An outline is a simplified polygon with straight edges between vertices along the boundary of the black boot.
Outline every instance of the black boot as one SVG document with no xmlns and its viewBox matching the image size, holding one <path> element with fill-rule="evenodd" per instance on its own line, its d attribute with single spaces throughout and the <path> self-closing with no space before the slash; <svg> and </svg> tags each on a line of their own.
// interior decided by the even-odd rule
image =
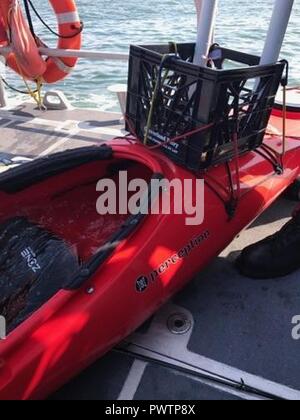
<svg viewBox="0 0 300 420">
<path fill-rule="evenodd" d="M 300 213 L 298 212 L 279 232 L 265 239 L 260 242 L 250 246 L 245 249 L 237 260 L 236 265 L 241 274 L 247 277 L 258 279 L 266 279 L 282 277 L 290 274 L 300 268 Z"/>
<path fill-rule="evenodd" d="M 300 201 L 300 178 L 297 178 L 289 188 L 285 191 L 284 195 L 286 199 L 293 201 Z"/>
</svg>

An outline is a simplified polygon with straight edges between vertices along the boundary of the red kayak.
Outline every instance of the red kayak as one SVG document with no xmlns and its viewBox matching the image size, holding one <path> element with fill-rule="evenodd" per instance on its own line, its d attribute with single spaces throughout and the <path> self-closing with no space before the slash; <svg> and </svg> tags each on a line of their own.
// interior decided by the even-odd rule
<svg viewBox="0 0 300 420">
<path fill-rule="evenodd" d="M 0 298 L 0 306 L 8 321 L 8 337 L 0 343 L 0 399 L 43 399 L 108 351 L 137 328 L 221 252 L 239 233 L 259 216 L 299 176 L 300 148 L 300 113 L 288 111 L 286 151 L 282 161 L 283 173 L 279 172 L 274 159 L 279 156 L 283 148 L 281 135 L 282 119 L 280 109 L 274 112 L 263 147 L 239 158 L 240 196 L 234 212 L 230 213 L 226 204 L 230 198 L 228 171 L 224 165 L 212 168 L 205 174 L 205 219 L 201 226 L 189 226 L 185 225 L 185 215 L 141 214 L 129 217 L 120 214 L 99 216 L 95 204 L 99 195 L 95 186 L 102 177 L 117 180 L 119 171 L 126 169 L 130 178 L 140 177 L 149 183 L 151 179 L 194 179 L 195 175 L 174 164 L 160 153 L 148 150 L 142 145 L 123 140 L 116 140 L 102 147 L 95 147 L 65 152 L 12 169 L 0 176 L 0 244 L 1 248 L 0 271 L 5 273 L 6 289 L 9 295 L 10 277 L 23 279 L 28 274 L 32 282 L 24 284 L 14 301 Z M 31 286 L 37 275 L 43 277 L 43 281 Z M 237 179 L 233 176 L 232 182 L 236 187 Z M 233 161 L 230 169 L 235 173 Z"/>
</svg>

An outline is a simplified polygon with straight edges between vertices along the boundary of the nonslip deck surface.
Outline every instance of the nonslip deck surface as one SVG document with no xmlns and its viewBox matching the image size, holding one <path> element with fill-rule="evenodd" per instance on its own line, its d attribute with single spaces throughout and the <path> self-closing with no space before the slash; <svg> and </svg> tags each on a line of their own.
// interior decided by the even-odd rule
<svg viewBox="0 0 300 420">
<path fill-rule="evenodd" d="M 265 393 L 282 398 L 300 400 L 300 342 L 292 339 L 292 318 L 300 313 L 300 272 L 283 279 L 266 281 L 253 281 L 239 276 L 232 263 L 243 247 L 278 230 L 290 216 L 295 203 L 281 199 L 245 232 L 181 293 L 157 314 L 140 330 L 119 347 L 57 392 L 52 399 L 206 399 L 214 400 L 239 399 L 260 399 L 266 397 Z M 124 134 L 120 115 L 91 110 L 52 111 L 40 112 L 31 104 L 23 104 L 11 110 L 0 110 L 0 153 L 29 156 L 34 158 L 63 150 L 102 142 Z M 186 320 L 190 328 L 184 334 L 176 334 L 168 329 L 169 321 L 175 314 Z M 251 386 L 257 393 L 244 392 L 243 384 Z"/>
<path fill-rule="evenodd" d="M 121 115 L 114 113 L 105 113 L 95 110 L 46 111 L 42 112 L 35 108 L 34 104 L 24 104 L 10 110 L 0 110 L 0 125 L 1 133 L 0 152 L 9 152 L 13 154 L 36 157 L 72 148 L 77 148 L 87 146 L 91 144 L 100 144 L 112 138 L 124 135 L 123 128 L 124 124 L 120 123 Z"/>
</svg>

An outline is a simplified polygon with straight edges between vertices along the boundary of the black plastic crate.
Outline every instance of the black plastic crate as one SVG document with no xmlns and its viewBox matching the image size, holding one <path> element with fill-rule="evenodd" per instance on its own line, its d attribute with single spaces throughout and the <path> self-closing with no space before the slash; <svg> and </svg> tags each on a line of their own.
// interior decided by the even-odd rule
<svg viewBox="0 0 300 420">
<path fill-rule="evenodd" d="M 273 65 L 259 66 L 259 57 L 215 46 L 211 50 L 211 67 L 203 68 L 192 64 L 196 44 L 171 45 L 131 46 L 130 52 L 127 105 L 127 129 L 143 141 L 147 130 L 147 146 L 161 145 L 162 150 L 175 162 L 191 170 L 198 171 L 231 160 L 237 153 L 236 147 L 238 142 L 238 152 L 241 154 L 259 147 L 262 143 L 286 63 L 281 61 Z M 171 140 L 182 135 L 186 136 L 175 142 Z M 149 115 L 153 99 L 154 103 L 150 120 Z M 191 135 L 189 134 L 198 130 L 203 130 Z"/>
</svg>

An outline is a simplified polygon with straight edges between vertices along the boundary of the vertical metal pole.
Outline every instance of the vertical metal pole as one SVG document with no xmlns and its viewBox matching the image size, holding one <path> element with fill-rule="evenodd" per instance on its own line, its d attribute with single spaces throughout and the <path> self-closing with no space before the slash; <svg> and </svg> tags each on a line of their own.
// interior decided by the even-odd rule
<svg viewBox="0 0 300 420">
<path fill-rule="evenodd" d="M 203 1 L 204 0 L 194 0 L 197 13 L 197 22 L 199 26 L 201 12 Z"/>
<path fill-rule="evenodd" d="M 4 84 L 2 80 L 1 73 L 0 76 L 0 108 L 6 107 L 7 105 L 7 99 L 6 92 Z"/>
<path fill-rule="evenodd" d="M 6 89 L 2 79 L 2 71 L 5 71 L 5 59 L 0 54 L 0 108 L 7 106 L 7 100 Z"/>
<path fill-rule="evenodd" d="M 201 66 L 206 66 L 208 57 L 209 51 L 213 37 L 216 17 L 217 13 L 218 0 L 203 0 L 201 7 L 198 4 L 197 8 L 200 12 L 200 17 L 198 20 L 198 27 L 196 48 L 195 53 L 194 60 L 194 64 Z"/>
<path fill-rule="evenodd" d="M 270 25 L 261 60 L 261 65 L 266 65 L 275 63 L 279 60 L 280 53 L 289 22 L 294 2 L 294 0 L 276 0 Z"/>
</svg>

